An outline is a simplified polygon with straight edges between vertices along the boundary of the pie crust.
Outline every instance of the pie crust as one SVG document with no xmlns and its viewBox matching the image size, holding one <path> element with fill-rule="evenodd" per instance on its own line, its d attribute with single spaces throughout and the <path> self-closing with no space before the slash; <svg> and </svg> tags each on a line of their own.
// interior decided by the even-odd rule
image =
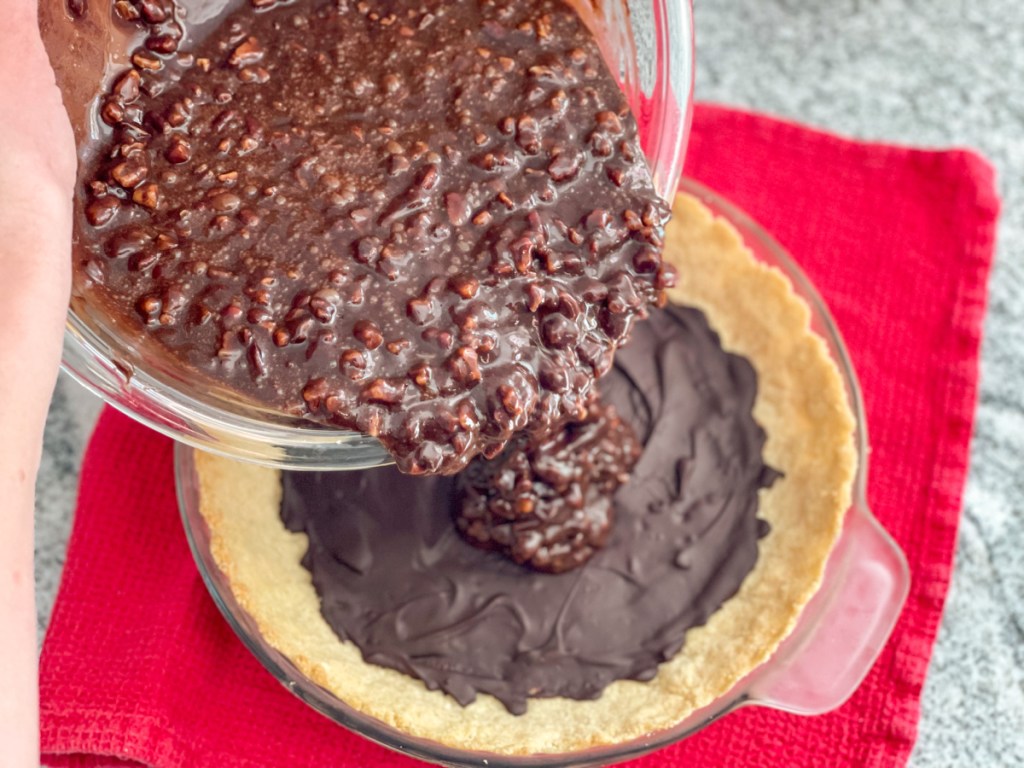
<svg viewBox="0 0 1024 768">
<path fill-rule="evenodd" d="M 255 620 L 267 642 L 286 656 L 308 677 L 352 707 L 406 733 L 454 747 L 512 755 L 567 752 L 626 741 L 673 726 L 727 692 L 741 678 L 769 658 L 797 621 L 800 611 L 819 586 L 826 561 L 850 503 L 856 460 L 853 418 L 840 373 L 824 341 L 810 329 L 810 310 L 782 273 L 755 260 L 736 230 L 690 195 L 678 195 L 667 233 L 665 255 L 680 269 L 680 285 L 670 293 L 670 300 L 703 309 L 726 350 L 748 357 L 759 375 L 754 417 L 766 431 L 765 460 L 784 476 L 759 496 L 759 516 L 770 522 L 771 532 L 759 542 L 759 559 L 739 590 L 702 626 L 689 630 L 683 649 L 648 682 L 616 681 L 597 700 L 533 699 L 524 715 L 510 715 L 499 701 L 484 694 L 468 707 L 400 672 L 366 663 L 354 645 L 340 641 L 322 617 L 309 572 L 300 564 L 307 545 L 306 535 L 289 532 L 279 518 L 281 490 L 279 471 L 196 452 L 201 512 L 209 527 L 212 555 L 229 582 L 239 605 Z"/>
</svg>

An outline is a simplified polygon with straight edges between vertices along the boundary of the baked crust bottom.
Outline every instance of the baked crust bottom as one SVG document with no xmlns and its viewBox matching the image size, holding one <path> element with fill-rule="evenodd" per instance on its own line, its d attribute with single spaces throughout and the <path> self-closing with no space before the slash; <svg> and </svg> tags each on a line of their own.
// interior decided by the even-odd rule
<svg viewBox="0 0 1024 768">
<path fill-rule="evenodd" d="M 734 228 L 689 195 L 679 194 L 666 236 L 665 256 L 679 268 L 681 284 L 669 294 L 672 301 L 703 309 L 726 350 L 745 356 L 759 373 L 754 417 L 767 433 L 764 458 L 784 476 L 759 495 L 759 515 L 771 524 L 771 532 L 759 542 L 759 559 L 739 590 L 702 626 L 689 630 L 683 649 L 648 682 L 617 681 L 596 700 L 533 699 L 525 715 L 513 716 L 495 699 L 484 694 L 467 707 L 399 672 L 363 662 L 357 646 L 340 641 L 323 618 L 310 574 L 300 563 L 307 546 L 306 535 L 289 532 L 280 520 L 281 485 L 279 471 L 196 452 L 195 459 L 200 491 L 200 511 L 209 526 L 213 557 L 227 578 L 240 606 L 255 620 L 267 642 L 286 656 L 308 677 L 352 707 L 408 734 L 458 748 L 514 755 L 567 752 L 628 741 L 673 726 L 722 695 L 775 651 L 816 589 L 850 503 L 855 468 L 854 421 L 839 372 L 823 340 L 810 329 L 810 310 L 782 273 L 755 260 Z"/>
</svg>

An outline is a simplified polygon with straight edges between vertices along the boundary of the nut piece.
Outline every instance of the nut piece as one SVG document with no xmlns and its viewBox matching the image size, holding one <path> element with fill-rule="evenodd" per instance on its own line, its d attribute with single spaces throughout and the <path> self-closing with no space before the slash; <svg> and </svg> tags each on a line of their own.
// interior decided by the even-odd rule
<svg viewBox="0 0 1024 768">
<path fill-rule="evenodd" d="M 174 137 L 164 155 L 168 161 L 173 164 L 181 164 L 190 161 L 192 151 L 189 142 L 183 138 L 179 137 Z"/>
<path fill-rule="evenodd" d="M 86 217 L 89 223 L 95 227 L 100 227 L 107 223 L 113 218 L 120 206 L 120 201 L 116 197 L 108 195 L 97 199 L 91 202 L 86 209 Z"/>
<path fill-rule="evenodd" d="M 153 183 L 149 183 L 135 189 L 132 198 L 134 202 L 144 207 L 151 209 L 156 209 L 160 201 L 160 194 L 159 187 Z"/>
<path fill-rule="evenodd" d="M 358 320 L 353 327 L 353 336 L 363 342 L 367 349 L 373 350 L 379 347 L 383 342 L 384 338 L 378 326 L 370 320 Z"/>
<path fill-rule="evenodd" d="M 255 37 L 250 36 L 240 43 L 233 51 L 228 60 L 229 64 L 237 68 L 242 68 L 256 63 L 262 60 L 264 56 L 264 52 L 259 43 Z"/>
<path fill-rule="evenodd" d="M 471 299 L 476 295 L 479 288 L 479 282 L 475 277 L 465 274 L 458 274 L 449 279 L 448 285 L 451 290 L 464 299 Z"/>
</svg>

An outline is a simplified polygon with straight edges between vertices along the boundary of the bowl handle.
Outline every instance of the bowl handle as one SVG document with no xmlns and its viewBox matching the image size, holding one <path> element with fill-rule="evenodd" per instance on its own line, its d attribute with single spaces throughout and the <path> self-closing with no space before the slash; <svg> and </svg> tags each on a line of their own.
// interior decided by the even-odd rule
<svg viewBox="0 0 1024 768">
<path fill-rule="evenodd" d="M 823 587 L 807 606 L 795 631 L 780 647 L 769 671 L 749 688 L 747 703 L 763 705 L 805 715 L 819 714 L 838 707 L 852 695 L 870 670 L 885 644 L 905 603 L 910 584 L 910 573 L 903 553 L 865 505 L 857 502 L 846 515 L 843 532 L 826 566 Z"/>
</svg>

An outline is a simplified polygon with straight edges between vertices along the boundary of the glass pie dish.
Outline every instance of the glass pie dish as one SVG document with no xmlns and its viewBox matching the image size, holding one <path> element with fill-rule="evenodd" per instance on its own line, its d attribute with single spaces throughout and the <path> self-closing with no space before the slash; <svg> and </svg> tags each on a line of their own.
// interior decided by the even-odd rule
<svg viewBox="0 0 1024 768">
<path fill-rule="evenodd" d="M 378 440 L 263 408 L 224 391 L 216 391 L 159 354 L 73 292 L 64 341 L 63 367 L 72 377 L 119 410 L 154 429 L 184 443 L 227 456 L 283 468 L 358 469 L 391 462 Z M 603 55 L 623 89 L 638 120 L 642 145 L 662 196 L 669 198 L 680 177 L 690 122 L 693 79 L 693 32 L 691 3 L 668 0 L 601 2 L 573 0 L 573 4 L 597 36 Z M 124 28 L 99 19 L 99 12 L 73 22 L 53 3 L 44 6 L 41 24 L 81 144 L 99 135 L 99 122 L 88 103 L 97 86 L 124 68 L 131 45 Z M 238 0 L 178 0 L 190 22 L 200 27 L 238 4 Z M 56 51 L 81 53 L 80 59 L 68 64 Z"/>
<path fill-rule="evenodd" d="M 713 192 L 686 180 L 680 187 L 734 225 L 758 260 L 782 271 L 811 309 L 811 327 L 825 340 L 830 356 L 837 365 L 855 421 L 855 445 L 858 461 L 851 504 L 844 517 L 842 531 L 828 558 L 823 580 L 811 601 L 803 607 L 795 628 L 769 659 L 748 674 L 724 694 L 671 727 L 626 742 L 567 753 L 512 757 L 485 752 L 455 749 L 426 739 L 412 737 L 356 710 L 314 682 L 264 639 L 255 621 L 238 605 L 227 579 L 212 557 L 209 531 L 199 509 L 198 485 L 193 450 L 181 444 L 176 449 L 176 474 L 179 503 L 187 535 L 200 572 L 221 612 L 248 648 L 288 690 L 333 721 L 384 746 L 421 759 L 449 766 L 579 766 L 602 765 L 635 757 L 683 739 L 718 718 L 742 706 L 757 705 L 805 715 L 819 714 L 840 706 L 859 685 L 881 651 L 899 615 L 909 588 L 909 571 L 902 553 L 872 515 L 866 497 L 868 442 L 862 402 L 856 378 L 839 333 L 813 286 L 779 245 L 753 221 Z"/>
</svg>

